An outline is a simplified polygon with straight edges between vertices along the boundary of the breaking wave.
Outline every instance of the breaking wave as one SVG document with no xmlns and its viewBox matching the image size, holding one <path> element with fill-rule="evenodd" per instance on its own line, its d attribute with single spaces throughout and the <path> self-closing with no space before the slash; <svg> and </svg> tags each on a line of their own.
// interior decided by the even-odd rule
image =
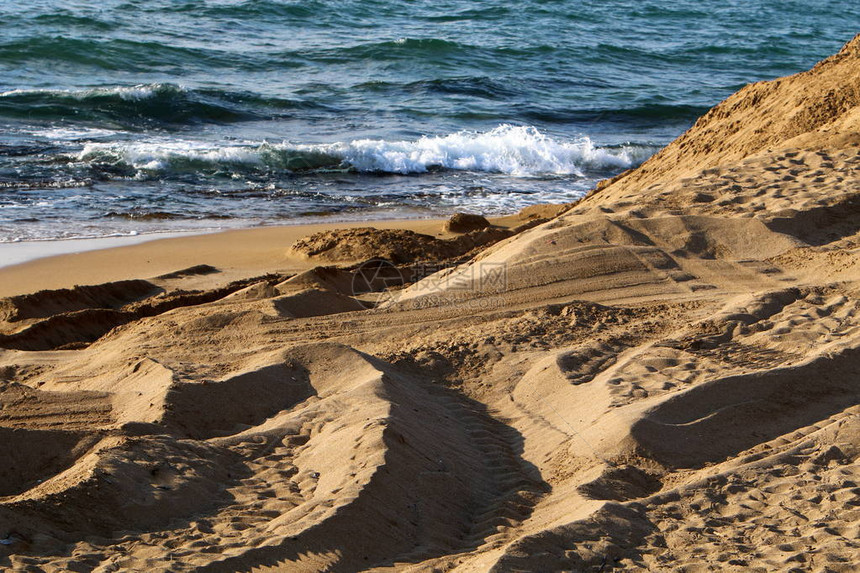
<svg viewBox="0 0 860 573">
<path fill-rule="evenodd" d="M 484 132 L 463 131 L 443 136 L 425 136 L 416 140 L 390 141 L 378 139 L 364 139 L 326 144 L 254 143 L 224 145 L 199 142 L 170 140 L 128 144 L 90 143 L 84 147 L 77 159 L 97 166 L 101 164 L 135 170 L 139 175 L 197 171 L 209 174 L 225 170 L 233 172 L 260 171 L 279 171 L 300 172 L 330 170 L 344 170 L 372 173 L 413 174 L 444 170 L 459 170 L 525 176 L 569 175 L 576 176 L 625 169 L 639 164 L 656 151 L 658 147 L 645 145 L 597 146 L 587 137 L 571 140 L 554 138 L 530 126 L 502 125 L 492 130 Z"/>
</svg>

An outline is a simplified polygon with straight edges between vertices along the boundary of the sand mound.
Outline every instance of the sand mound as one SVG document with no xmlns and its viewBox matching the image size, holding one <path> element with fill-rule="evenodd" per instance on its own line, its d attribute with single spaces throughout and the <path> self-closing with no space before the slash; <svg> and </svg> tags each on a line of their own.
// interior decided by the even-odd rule
<svg viewBox="0 0 860 573">
<path fill-rule="evenodd" d="M 514 235 L 515 231 L 506 229 L 488 228 L 469 232 L 454 239 L 441 239 L 407 230 L 396 230 L 364 228 L 320 232 L 297 242 L 291 247 L 292 251 L 306 257 L 335 262 L 355 262 L 373 259 L 384 259 L 396 264 L 404 264 L 419 261 L 437 261 L 460 257 L 476 249 L 490 245 Z"/>
<path fill-rule="evenodd" d="M 327 267 L 317 267 L 296 275 L 276 285 L 277 292 L 284 294 L 298 290 L 303 290 L 309 288 L 316 288 L 322 290 L 327 290 L 341 294 L 349 295 L 353 294 L 354 274 L 348 270 L 333 266 Z"/>
<path fill-rule="evenodd" d="M 293 294 L 276 298 L 272 301 L 279 314 L 285 317 L 303 318 L 363 310 L 368 308 L 360 302 L 350 297 L 331 292 L 314 289 L 307 289 Z"/>
<path fill-rule="evenodd" d="M 833 356 L 819 357 L 797 366 L 775 369 L 760 373 L 714 379 L 673 397 L 650 411 L 632 427 L 631 434 L 648 457 L 668 467 L 696 467 L 708 462 L 719 462 L 759 443 L 791 432 L 842 411 L 860 400 L 860 386 L 855 383 L 860 367 L 860 353 L 852 348 Z"/>
<path fill-rule="evenodd" d="M 0 321 L 11 322 L 34 318 L 44 318 L 59 314 L 89 309 L 117 309 L 135 301 L 157 295 L 161 290 L 151 283 L 141 280 L 130 280 L 91 286 L 78 286 L 73 289 L 47 290 L 29 295 L 22 295 L 0 299 Z"/>
<path fill-rule="evenodd" d="M 0 496 L 13 496 L 23 492 L 39 484 L 70 466 L 80 454 L 80 450 L 85 448 L 88 441 L 83 433 L 60 431 L 0 428 L 0 453 L 5 461 L 0 472 Z"/>
<path fill-rule="evenodd" d="M 100 429 L 110 426 L 114 421 L 110 395 L 104 392 L 47 392 L 12 383 L 0 387 L 0 403 L 3 407 L 0 411 L 0 426 L 10 428 L 42 429 L 47 430 L 58 428 L 65 430 Z"/>
<path fill-rule="evenodd" d="M 71 349 L 86 347 L 115 328 L 146 317 L 155 316 L 177 308 L 210 303 L 260 284 L 257 278 L 232 282 L 228 285 L 201 291 L 174 290 L 167 292 L 146 281 L 125 281 L 51 291 L 47 291 L 5 299 L 0 304 L 6 304 L 8 321 L 0 321 L 0 348 L 27 350 Z M 266 289 L 283 278 L 276 275 L 263 282 L 265 292 L 275 292 Z M 123 295 L 119 294 L 128 286 L 131 291 Z M 250 298 L 247 292 L 238 297 Z M 79 306 L 84 306 L 83 310 L 71 310 Z M 55 296 L 58 300 L 51 302 Z"/>
<path fill-rule="evenodd" d="M 446 232 L 460 233 L 464 233 L 472 231 L 479 230 L 490 227 L 490 222 L 481 215 L 464 213 L 456 213 L 446 221 L 443 228 Z"/>
<path fill-rule="evenodd" d="M 633 296 L 661 293 L 671 295 L 722 288 L 742 289 L 771 282 L 750 273 L 744 261 L 754 258 L 759 260 L 779 255 L 797 246 L 797 242 L 773 232 L 762 222 L 754 218 L 732 219 L 711 217 L 662 215 L 654 217 L 620 221 L 603 216 L 583 218 L 562 226 L 544 226 L 525 233 L 516 241 L 494 249 L 461 266 L 430 277 L 404 290 L 389 304 L 394 305 L 436 305 L 464 299 L 493 297 L 504 291 L 506 297 L 518 296 L 527 301 L 529 292 L 552 285 L 558 295 L 579 296 L 594 292 L 624 291 Z"/>
<path fill-rule="evenodd" d="M 398 264 L 420 259 L 431 260 L 453 256 L 454 252 L 449 243 L 428 235 L 421 234 L 406 230 L 381 230 L 368 228 L 342 230 L 321 232 L 299 241 L 292 246 L 291 250 L 304 256 L 333 261 L 358 261 L 376 258 L 382 258 Z"/>
<path fill-rule="evenodd" d="M 165 413 L 161 420 L 164 425 L 190 438 L 202 440 L 221 435 L 231 435 L 252 426 L 256 426 L 277 413 L 289 409 L 313 395 L 313 389 L 309 383 L 307 373 L 302 367 L 281 363 L 277 363 L 234 376 L 219 382 L 173 384 L 164 398 Z"/>
<path fill-rule="evenodd" d="M 158 276 L 157 279 L 166 280 L 181 278 L 192 276 L 205 275 L 211 274 L 219 272 L 218 269 L 210 265 L 202 264 L 200 265 L 194 265 L 190 267 Z"/>
</svg>

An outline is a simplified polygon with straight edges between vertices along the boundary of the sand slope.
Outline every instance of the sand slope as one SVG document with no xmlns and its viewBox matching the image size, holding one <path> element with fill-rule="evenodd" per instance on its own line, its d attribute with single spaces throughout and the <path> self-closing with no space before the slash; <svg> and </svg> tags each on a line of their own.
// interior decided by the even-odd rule
<svg viewBox="0 0 860 573">
<path fill-rule="evenodd" d="M 745 88 L 702 118 L 691 130 L 649 162 L 542 225 L 525 226 L 464 262 L 436 239 L 363 230 L 325 233 L 302 243 L 309 267 L 353 257 L 394 234 L 403 242 L 397 283 L 377 274 L 356 293 L 354 278 L 368 266 L 316 267 L 294 276 L 281 272 L 227 281 L 216 272 L 183 273 L 0 300 L 0 472 L 0 566 L 8 570 L 85 571 L 854 571 L 860 561 L 860 225 L 856 224 L 860 199 L 860 36 L 809 72 Z M 428 262 L 430 245 L 447 261 Z"/>
</svg>

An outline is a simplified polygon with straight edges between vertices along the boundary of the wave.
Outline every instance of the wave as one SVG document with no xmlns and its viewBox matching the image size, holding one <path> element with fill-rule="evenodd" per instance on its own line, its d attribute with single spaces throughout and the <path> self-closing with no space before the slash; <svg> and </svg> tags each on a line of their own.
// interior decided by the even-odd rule
<svg viewBox="0 0 860 573">
<path fill-rule="evenodd" d="M 157 83 L 72 90 L 20 89 L 0 92 L 0 116 L 18 119 L 64 120 L 73 117 L 76 121 L 116 128 L 173 128 L 201 122 L 226 123 L 251 120 L 288 118 L 300 110 L 336 112 L 334 108 L 319 101 L 321 95 L 312 90 L 301 94 L 303 99 L 289 99 L 264 96 L 260 94 L 213 89 L 192 89 L 169 83 Z M 554 104 L 543 107 L 534 104 L 521 106 L 520 115 L 527 120 L 539 123 L 622 123 L 636 124 L 658 121 L 692 121 L 707 111 L 709 107 L 653 102 L 631 107 L 578 109 Z M 405 82 L 372 81 L 355 84 L 350 88 L 354 93 L 363 92 L 371 97 L 387 96 L 463 96 L 490 101 L 515 99 L 517 95 L 517 89 L 486 76 L 465 76 L 461 77 Z M 411 115 L 438 115 L 438 110 L 412 107 L 400 110 Z M 474 112 L 466 106 L 461 106 L 456 113 L 447 111 L 446 116 L 462 119 Z M 503 119 L 499 112 L 477 114 L 480 119 Z"/>
<path fill-rule="evenodd" d="M 41 26 L 58 26 L 67 30 L 74 28 L 88 31 L 105 32 L 113 30 L 119 27 L 119 23 L 114 21 L 107 21 L 99 19 L 92 14 L 86 15 L 76 15 L 63 10 L 62 12 L 41 14 L 32 18 L 33 22 L 37 23 Z"/>
<path fill-rule="evenodd" d="M 512 8 L 504 6 L 482 6 L 477 8 L 467 8 L 451 12 L 440 14 L 434 10 L 431 13 L 418 16 L 423 20 L 443 23 L 465 21 L 491 21 L 504 19 L 510 15 Z"/>
<path fill-rule="evenodd" d="M 208 174 L 276 171 L 297 172 L 343 170 L 373 173 L 412 174 L 443 170 L 462 170 L 524 176 L 566 175 L 585 176 L 586 172 L 616 171 L 634 166 L 650 156 L 658 148 L 645 145 L 597 146 L 587 137 L 575 140 L 563 140 L 551 137 L 530 126 L 502 125 L 490 131 L 482 132 L 463 131 L 443 136 L 425 137 L 410 141 L 392 141 L 367 139 L 316 145 L 281 143 L 218 145 L 199 142 L 169 140 L 130 144 L 92 143 L 86 145 L 76 159 L 94 167 L 105 166 L 114 171 L 133 170 L 140 176 L 195 172 Z"/>
<path fill-rule="evenodd" d="M 419 80 L 410 82 L 394 82 L 377 80 L 364 82 L 353 86 L 353 89 L 374 93 L 407 94 L 426 94 L 463 95 L 486 99 L 515 98 L 519 92 L 500 80 L 496 80 L 486 76 L 463 76 L 459 77 Z"/>
<path fill-rule="evenodd" d="M 168 83 L 112 86 L 73 90 L 21 89 L 0 92 L 0 115 L 18 119 L 62 120 L 73 117 L 76 122 L 89 122 L 117 128 L 133 128 L 169 127 L 204 122 L 224 123 L 265 118 L 270 119 L 286 115 L 288 110 L 315 106 L 302 102 L 273 98 L 267 98 L 254 94 L 213 89 L 195 90 Z"/>
<path fill-rule="evenodd" d="M 139 84 L 141 85 L 127 86 L 103 87 L 84 90 L 60 90 L 38 89 L 17 89 L 0 92 L 0 98 L 13 99 L 18 98 L 29 99 L 35 96 L 44 96 L 58 98 L 68 98 L 80 101 L 92 98 L 105 98 L 115 96 L 121 100 L 130 101 L 137 101 L 154 98 L 162 94 L 171 95 L 184 92 L 183 88 L 170 84 Z"/>
<path fill-rule="evenodd" d="M 494 54 L 494 49 L 437 38 L 415 38 L 401 37 L 391 40 L 368 42 L 334 48 L 283 52 L 282 56 L 290 58 L 302 58 L 316 63 L 335 64 L 362 62 L 393 62 L 414 61 L 425 66 L 440 64 L 451 65 L 458 60 L 467 61 L 473 64 L 490 59 Z"/>
<path fill-rule="evenodd" d="M 276 18 L 281 22 L 309 24 L 319 24 L 320 20 L 325 24 L 341 15 L 341 11 L 333 11 L 330 5 L 323 1 L 285 2 L 281 0 L 245 0 L 236 2 L 222 3 L 168 3 L 159 9 L 168 12 L 189 13 L 197 17 L 203 16 L 215 18 L 269 19 Z"/>
<path fill-rule="evenodd" d="M 96 36 L 82 37 L 69 37 L 54 35 L 42 35 L 0 43 L 0 62 L 21 64 L 42 62 L 54 65 L 60 62 L 92 69 L 99 69 L 111 71 L 164 72 L 166 65 L 186 70 L 190 67 L 210 69 L 214 67 L 227 67 L 245 63 L 241 53 L 228 53 L 212 48 L 205 49 L 176 46 L 152 40 L 141 41 L 136 39 L 110 38 Z"/>
<path fill-rule="evenodd" d="M 210 73 L 214 70 L 256 72 L 287 71 L 329 63 L 357 63 L 371 61 L 412 61 L 450 63 L 456 58 L 473 63 L 490 63 L 505 53 L 505 49 L 458 42 L 441 38 L 394 37 L 389 39 L 317 46 L 311 45 L 289 46 L 279 49 L 275 45 L 246 50 L 229 50 L 216 44 L 191 46 L 177 45 L 161 39 L 149 38 L 145 40 L 113 37 L 89 33 L 86 37 L 71 37 L 44 35 L 0 42 L 0 63 L 18 65 L 42 65 L 52 69 L 59 65 L 88 71 L 125 72 L 165 74 L 185 74 L 192 70 Z M 229 34 L 236 36 L 237 30 L 230 30 Z"/>
</svg>

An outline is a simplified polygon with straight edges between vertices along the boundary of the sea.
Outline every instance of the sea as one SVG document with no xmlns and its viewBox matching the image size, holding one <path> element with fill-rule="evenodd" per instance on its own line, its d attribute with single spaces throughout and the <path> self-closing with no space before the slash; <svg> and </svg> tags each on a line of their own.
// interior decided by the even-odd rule
<svg viewBox="0 0 860 573">
<path fill-rule="evenodd" d="M 599 181 L 641 163 L 693 124 L 697 117 L 745 84 L 795 73 L 834 53 L 860 29 L 857 6 L 847 1 L 635 0 L 414 1 L 160 0 L 0 0 L 0 243 L 127 236 L 325 221 L 446 216 L 458 210 L 489 215 L 508 214 L 534 203 L 575 201 Z"/>
</svg>

